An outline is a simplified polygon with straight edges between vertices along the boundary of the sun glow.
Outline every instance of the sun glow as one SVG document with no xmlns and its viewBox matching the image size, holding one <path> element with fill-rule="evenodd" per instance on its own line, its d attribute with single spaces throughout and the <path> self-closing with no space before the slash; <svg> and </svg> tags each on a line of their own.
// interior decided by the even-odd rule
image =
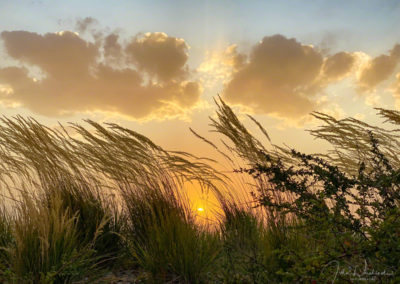
<svg viewBox="0 0 400 284">
<path fill-rule="evenodd" d="M 204 208 L 203 207 L 199 207 L 198 206 L 197 211 L 202 212 L 204 212 Z"/>
</svg>

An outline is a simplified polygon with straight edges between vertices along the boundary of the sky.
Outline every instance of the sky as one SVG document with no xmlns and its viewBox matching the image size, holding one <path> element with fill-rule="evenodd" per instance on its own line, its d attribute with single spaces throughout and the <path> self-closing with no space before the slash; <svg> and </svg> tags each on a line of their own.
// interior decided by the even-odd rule
<svg viewBox="0 0 400 284">
<path fill-rule="evenodd" d="M 12 1 L 0 0 L 0 113 L 7 116 L 17 115 L 32 116 L 41 122 L 50 126 L 70 122 L 81 122 L 87 118 L 102 122 L 115 122 L 144 134 L 166 149 L 187 151 L 200 156 L 210 156 L 211 148 L 191 134 L 189 127 L 212 140 L 218 138 L 210 131 L 209 118 L 215 115 L 215 105 L 213 101 L 218 95 L 233 108 L 246 126 L 257 135 L 257 128 L 244 114 L 251 114 L 267 129 L 274 144 L 285 144 L 307 152 L 323 151 L 327 146 L 322 142 L 315 142 L 305 130 L 314 128 L 318 123 L 309 115 L 313 111 L 325 112 L 337 118 L 354 117 L 370 123 L 378 123 L 374 106 L 400 110 L 400 1 L 249 1 L 239 0 L 187 1 L 179 0 L 107 1 L 103 0 L 89 1 Z"/>
</svg>

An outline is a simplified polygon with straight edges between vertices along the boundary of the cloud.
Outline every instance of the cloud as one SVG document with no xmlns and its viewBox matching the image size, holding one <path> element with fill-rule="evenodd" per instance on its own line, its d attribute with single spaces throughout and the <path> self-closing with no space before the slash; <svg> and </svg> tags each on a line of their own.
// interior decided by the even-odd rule
<svg viewBox="0 0 400 284">
<path fill-rule="evenodd" d="M 236 44 L 232 44 L 223 50 L 207 50 L 205 56 L 204 60 L 196 70 L 201 74 L 201 77 L 207 87 L 212 87 L 220 82 L 224 82 L 231 77 L 232 74 L 242 68 L 246 61 L 246 56 L 238 52 Z"/>
<path fill-rule="evenodd" d="M 231 80 L 226 84 L 223 94 L 223 98 L 228 102 L 234 104 L 240 104 L 251 108 L 255 113 L 274 114 L 281 117 L 292 118 L 298 118 L 307 114 L 316 108 L 316 101 L 313 99 L 320 89 L 320 84 L 319 79 L 324 60 L 320 52 L 313 47 L 308 45 L 304 45 L 293 39 L 289 39 L 281 35 L 265 36 L 260 42 L 254 46 L 246 63 L 241 64 L 237 71 L 233 73 Z"/>
<path fill-rule="evenodd" d="M 84 40 L 73 32 L 48 33 L 43 35 L 24 31 L 5 32 L 0 33 L 8 56 L 20 62 L 19 66 L 0 67 L 0 101 L 7 104 L 17 103 L 35 112 L 50 116 L 56 116 L 91 111 L 118 113 L 132 119 L 149 119 L 153 117 L 161 118 L 180 116 L 195 106 L 200 98 L 202 87 L 198 82 L 185 80 L 189 77 L 187 64 L 187 46 L 184 40 L 168 36 L 162 33 L 147 34 L 136 36 L 125 46 L 118 42 L 118 34 L 111 34 L 104 37 L 101 46 Z M 29 71 L 32 66 L 39 68 L 44 75 L 42 79 L 33 78 Z M 156 62 L 152 56 L 160 57 L 160 63 Z"/>
<path fill-rule="evenodd" d="M 59 80 L 68 79 L 76 79 L 89 76 L 89 67 L 96 62 L 99 52 L 98 48 L 94 44 L 86 42 L 73 32 L 48 33 L 44 35 L 40 35 L 35 33 L 23 31 L 12 31 L 14 32 L 3 31 L 1 35 L 8 55 L 14 59 L 18 60 L 22 63 L 37 66 L 48 76 Z"/>
<path fill-rule="evenodd" d="M 396 75 L 396 79 L 394 83 L 393 82 L 392 87 L 391 89 L 393 93 L 393 97 L 395 98 L 395 104 L 397 109 L 400 109 L 400 73 L 397 73 Z"/>
<path fill-rule="evenodd" d="M 287 120 L 303 121 L 308 122 L 307 115 L 313 111 L 327 111 L 333 107 L 333 101 L 322 99 L 326 96 L 327 88 L 345 78 L 352 77 L 356 88 L 361 93 L 367 92 L 364 102 L 368 105 L 376 106 L 380 105 L 380 97 L 373 92 L 377 85 L 387 79 L 393 74 L 400 59 L 400 45 L 396 44 L 389 53 L 373 58 L 362 52 L 350 52 L 342 51 L 329 55 L 325 55 L 325 51 L 302 43 L 293 38 L 288 38 L 282 35 L 265 36 L 261 41 L 254 45 L 250 53 L 246 56 L 237 52 L 236 46 L 231 47 L 228 53 L 228 49 L 218 57 L 212 58 L 205 67 L 220 66 L 230 66 L 230 75 L 225 76 L 223 97 L 228 103 L 244 107 L 257 114 L 265 114 Z M 400 102 L 400 89 L 397 85 L 395 92 L 398 96 Z M 337 108 L 335 113 L 343 115 L 343 111 Z"/>
<path fill-rule="evenodd" d="M 178 78 L 183 78 L 188 74 L 188 70 L 185 66 L 188 56 L 188 46 L 183 39 L 169 37 L 164 33 L 147 33 L 136 36 L 126 47 L 126 53 L 131 60 L 142 70 L 148 73 L 149 75 L 162 81 L 166 81 Z"/>
<path fill-rule="evenodd" d="M 123 56 L 123 48 L 119 42 L 119 35 L 116 33 L 111 33 L 104 38 L 104 42 L 103 46 L 104 52 L 104 56 L 106 61 L 112 64 L 120 65 L 121 63 L 125 61 L 125 59 Z"/>
<path fill-rule="evenodd" d="M 228 66 L 232 67 L 234 71 L 241 69 L 244 65 L 246 61 L 246 55 L 242 54 L 237 51 L 237 46 L 238 45 L 235 44 L 231 45 L 224 51 L 223 56 L 223 63 Z"/>
<path fill-rule="evenodd" d="M 400 59 L 400 45 L 396 44 L 391 51 L 389 55 L 381 55 L 369 60 L 369 62 L 364 66 L 360 72 L 358 80 L 358 88 L 360 92 L 369 92 L 373 91 L 378 84 L 384 81 L 389 78 L 389 76 L 393 74 L 394 70 Z"/>
<path fill-rule="evenodd" d="M 354 54 L 346 52 L 339 52 L 325 59 L 323 66 L 322 72 L 324 77 L 329 81 L 335 81 L 339 80 L 347 75 L 350 71 L 354 65 L 356 58 Z"/>
<path fill-rule="evenodd" d="M 79 33 L 85 33 L 88 29 L 89 27 L 94 25 L 98 23 L 99 22 L 95 19 L 91 17 L 86 17 L 82 19 L 78 19 L 75 26 Z"/>
</svg>

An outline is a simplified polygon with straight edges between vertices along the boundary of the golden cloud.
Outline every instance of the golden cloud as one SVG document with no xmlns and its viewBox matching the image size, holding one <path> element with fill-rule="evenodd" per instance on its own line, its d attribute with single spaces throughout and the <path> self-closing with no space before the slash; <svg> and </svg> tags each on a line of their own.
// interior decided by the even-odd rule
<svg viewBox="0 0 400 284">
<path fill-rule="evenodd" d="M 104 50 L 104 55 L 106 62 L 111 64 L 115 64 L 118 66 L 122 64 L 122 63 L 127 60 L 124 58 L 123 48 L 119 42 L 119 35 L 115 33 L 111 33 L 104 38 L 103 48 Z"/>
<path fill-rule="evenodd" d="M 320 84 L 319 80 L 322 66 L 324 62 L 323 57 L 320 52 L 311 46 L 302 44 L 293 39 L 289 39 L 281 35 L 265 37 L 257 44 L 253 48 L 250 54 L 248 61 L 240 66 L 233 74 L 231 79 L 225 86 L 223 97 L 227 102 L 234 104 L 240 104 L 249 107 L 256 113 L 274 114 L 282 117 L 291 118 L 297 118 L 305 115 L 315 109 L 316 105 L 314 98 L 315 94 L 320 90 Z"/>
<path fill-rule="evenodd" d="M 353 66 L 356 60 L 355 55 L 347 52 L 339 52 L 325 59 L 322 72 L 325 78 L 329 81 L 335 81 L 339 80 L 344 77 L 349 73 Z"/>
<path fill-rule="evenodd" d="M 373 91 L 376 86 L 387 79 L 392 75 L 398 62 L 400 58 L 400 45 L 396 44 L 391 51 L 389 55 L 384 54 L 369 60 L 369 61 L 360 72 L 358 83 L 359 91 L 364 92 Z"/>
<path fill-rule="evenodd" d="M 226 62 L 226 58 L 232 58 L 224 66 L 231 66 L 231 73 L 225 83 L 223 94 L 223 98 L 229 103 L 249 108 L 253 113 L 266 114 L 286 119 L 300 121 L 306 121 L 305 116 L 315 110 L 326 110 L 333 107 L 332 103 L 322 99 L 325 89 L 331 84 L 336 83 L 344 78 L 354 75 L 356 86 L 360 91 L 373 91 L 377 85 L 391 76 L 395 70 L 397 64 L 400 60 L 400 44 L 395 45 L 388 55 L 381 55 L 372 59 L 363 52 L 346 52 L 342 51 L 332 55 L 324 56 L 322 51 L 312 46 L 303 44 L 292 38 L 287 38 L 281 35 L 265 36 L 261 41 L 254 46 L 247 57 L 238 53 L 235 46 L 221 56 L 219 62 Z M 366 98 L 366 104 L 378 105 L 379 96 L 370 93 Z M 211 62 L 218 62 L 214 57 Z M 400 94 L 398 90 L 394 93 Z"/>
<path fill-rule="evenodd" d="M 232 74 L 242 68 L 245 63 L 246 59 L 245 55 L 242 54 L 237 51 L 237 44 L 229 45 L 225 50 L 207 50 L 205 55 L 205 59 L 196 70 L 201 74 L 201 77 L 205 85 L 209 87 L 212 87 L 218 83 L 224 82 L 232 76 Z"/>
<path fill-rule="evenodd" d="M 27 108 L 41 114 L 55 116 L 79 112 L 96 111 L 119 113 L 125 116 L 136 119 L 147 119 L 152 116 L 166 113 L 170 116 L 180 115 L 194 106 L 199 100 L 202 88 L 198 82 L 186 80 L 188 76 L 188 68 L 186 64 L 188 47 L 183 39 L 170 37 L 163 33 L 151 33 L 137 36 L 125 46 L 120 45 L 117 34 L 111 34 L 105 37 L 101 46 L 84 40 L 75 33 L 69 32 L 40 34 L 23 31 L 6 31 L 1 33 L 7 55 L 20 62 L 20 66 L 0 67 L 0 85 L 8 87 L 0 89 L 0 102 L 9 103 L 18 103 Z M 29 69 L 33 66 L 38 67 L 44 74 L 44 78 L 37 80 L 29 76 Z M 113 65 L 109 62 L 113 58 Z"/>
<path fill-rule="evenodd" d="M 400 73 L 397 73 L 396 75 L 396 79 L 394 83 L 393 82 L 392 87 L 391 89 L 393 93 L 393 95 L 395 99 L 395 104 L 397 109 L 400 109 Z"/>
<path fill-rule="evenodd" d="M 126 53 L 129 57 L 139 68 L 155 78 L 163 81 L 167 81 L 172 79 L 185 77 L 189 71 L 185 66 L 188 56 L 187 52 L 188 46 L 183 39 L 173 38 L 175 37 L 169 37 L 164 33 L 145 33 L 147 34 L 137 36 L 130 42 L 126 48 Z"/>
</svg>

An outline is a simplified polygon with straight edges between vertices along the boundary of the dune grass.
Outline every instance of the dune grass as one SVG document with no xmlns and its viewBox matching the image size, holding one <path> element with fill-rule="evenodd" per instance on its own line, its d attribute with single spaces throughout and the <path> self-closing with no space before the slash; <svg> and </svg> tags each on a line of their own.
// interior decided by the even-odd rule
<svg viewBox="0 0 400 284">
<path fill-rule="evenodd" d="M 190 205 L 183 197 L 184 183 L 197 183 L 204 189 L 216 191 L 215 181 L 223 182 L 223 176 L 207 164 L 212 160 L 198 158 L 187 153 L 166 151 L 140 134 L 113 124 L 103 127 L 92 121 L 87 121 L 93 129 L 87 129 L 79 125 L 71 125 L 74 137 L 63 127 L 58 131 L 49 128 L 32 119 L 17 117 L 13 119 L 2 118 L 0 139 L 1 161 L 0 183 L 3 189 L 4 203 L 11 209 L 1 211 L 1 243 L 4 248 L 1 252 L 2 277 L 12 282 L 22 281 L 35 283 L 56 282 L 71 282 L 88 278 L 96 274 L 98 270 L 110 270 L 124 264 L 124 259 L 134 267 L 143 271 L 155 282 L 167 279 L 186 282 L 203 282 L 209 268 L 219 253 L 219 237 L 217 233 L 199 226 L 189 210 Z"/>
<path fill-rule="evenodd" d="M 175 281 L 189 283 L 202 283 L 207 282 L 207 273 L 212 269 L 212 265 L 219 254 L 220 246 L 217 233 L 198 226 L 195 221 L 186 199 L 176 191 L 176 185 L 164 181 L 161 185 L 155 185 L 151 188 L 142 189 L 136 188 L 124 192 L 124 200 L 127 212 L 128 225 L 125 234 L 128 238 L 128 248 L 136 264 L 149 273 L 151 279 L 155 282 L 162 282 Z"/>
<path fill-rule="evenodd" d="M 89 271 L 94 272 L 94 267 L 96 263 L 93 246 L 97 236 L 98 232 L 94 234 L 93 239 L 86 243 L 82 243 L 80 239 L 76 212 L 72 214 L 69 209 L 63 209 L 61 197 L 54 197 L 51 204 L 47 206 L 43 202 L 32 201 L 29 196 L 24 196 L 17 210 L 17 216 L 13 226 L 15 237 L 15 244 L 9 249 L 9 259 L 11 271 L 15 273 L 13 276 L 15 282 L 46 283 L 62 283 L 80 279 L 83 276 L 87 276 Z M 100 232 L 102 224 L 99 224 L 98 229 Z"/>
<path fill-rule="evenodd" d="M 400 262 L 399 238 L 398 153 L 399 149 L 397 131 L 375 127 L 353 119 L 337 120 L 320 112 L 313 115 L 324 124 L 310 134 L 333 143 L 335 150 L 325 155 L 304 155 L 287 148 L 273 145 L 265 129 L 250 116 L 270 145 L 265 145 L 250 133 L 228 105 L 218 99 L 216 119 L 211 119 L 212 129 L 224 136 L 223 149 L 199 134 L 192 132 L 226 158 L 237 175 L 245 175 L 251 184 L 235 182 L 213 168 L 213 160 L 194 156 L 188 153 L 167 151 L 140 134 L 115 124 L 101 125 L 88 119 L 86 126 L 74 124 L 56 130 L 45 126 L 31 118 L 2 118 L 0 124 L 0 283 L 68 283 L 107 282 L 103 276 L 123 270 L 131 271 L 131 280 L 140 283 L 285 283 L 319 281 L 331 281 L 335 274 L 329 263 L 333 261 L 354 268 L 367 259 L 369 269 L 394 274 L 380 276 L 379 281 L 396 281 Z M 205 223 L 197 220 L 186 191 L 190 182 L 214 194 L 222 211 L 215 214 L 215 222 Z M 400 121 L 399 112 L 378 109 L 379 114 L 396 126 Z M 239 188 L 248 199 L 245 203 L 233 192 Z M 349 275 L 338 275 L 338 281 L 351 281 Z"/>
<path fill-rule="evenodd" d="M 7 269 L 9 266 L 9 250 L 11 246 L 13 241 L 12 224 L 12 218 L 6 211 L 4 207 L 1 207 L 0 210 L 0 281 L 2 282 L 6 280 L 7 274 Z"/>
</svg>

